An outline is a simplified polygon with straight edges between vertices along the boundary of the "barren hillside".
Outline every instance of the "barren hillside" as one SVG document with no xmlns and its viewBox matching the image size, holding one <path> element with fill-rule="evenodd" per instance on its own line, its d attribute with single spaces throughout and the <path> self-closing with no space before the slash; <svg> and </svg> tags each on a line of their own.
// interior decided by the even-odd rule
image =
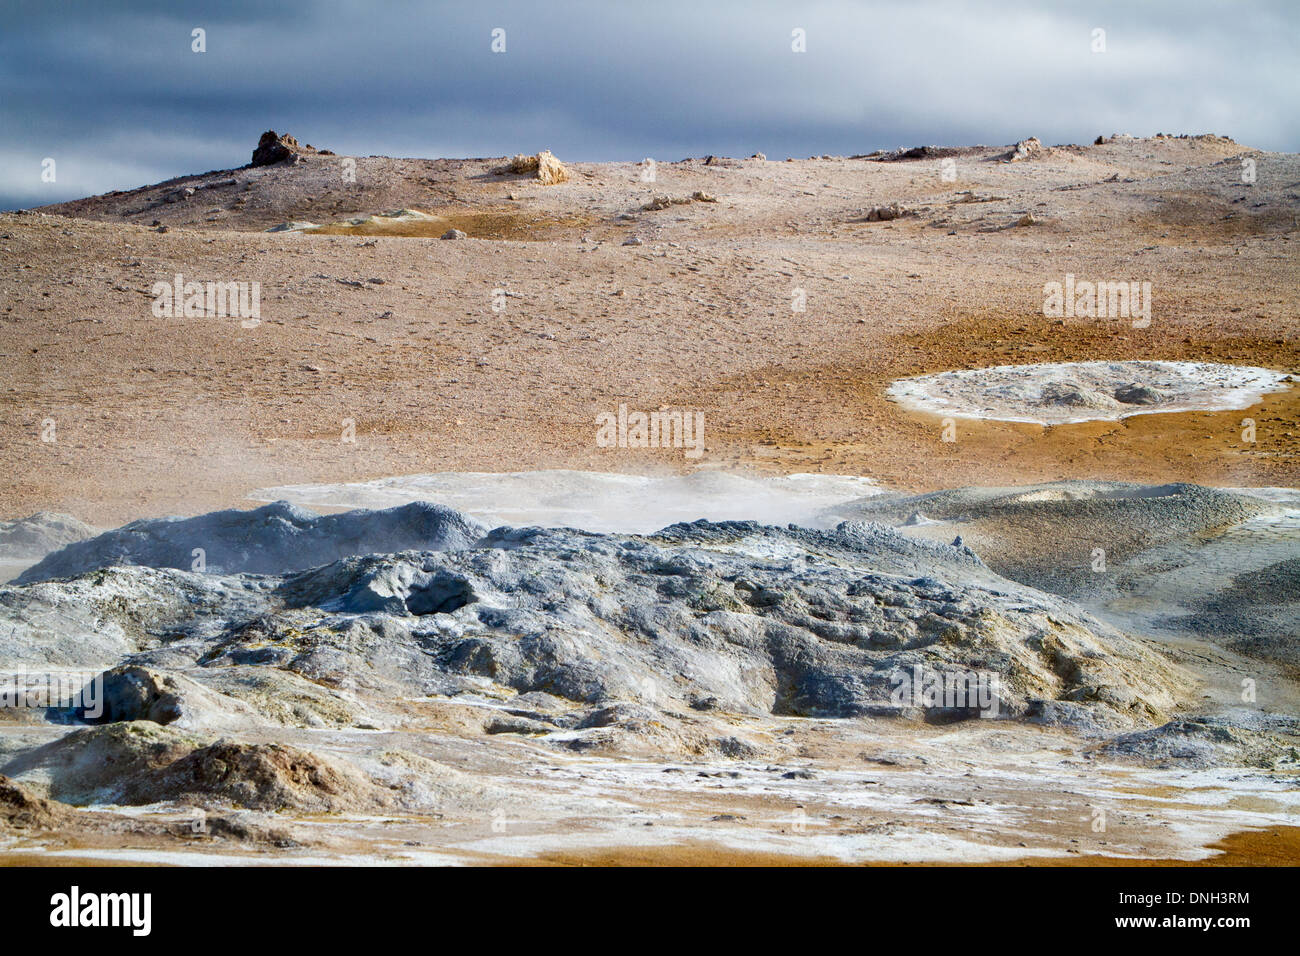
<svg viewBox="0 0 1300 956">
<path fill-rule="evenodd" d="M 1047 428 L 1009 422 L 963 422 L 954 442 L 942 442 L 937 417 L 903 410 L 884 394 L 898 377 L 977 366 L 1100 359 L 1206 359 L 1299 372 L 1300 156 L 1259 152 L 1218 137 L 1111 138 L 1097 145 L 1049 147 L 1013 163 L 1007 146 L 800 159 L 700 157 L 648 164 L 567 162 L 569 181 L 545 187 L 528 176 L 495 172 L 505 160 L 419 160 L 304 153 L 299 161 L 220 171 L 0 217 L 0 358 L 4 361 L 0 517 L 53 508 L 95 523 L 236 505 L 256 486 L 436 471 L 566 467 L 635 472 L 725 467 L 866 475 L 911 490 L 1068 477 L 1293 486 L 1300 475 L 1300 390 L 1289 388 L 1244 411 L 1152 415 Z M 675 450 L 601 448 L 595 441 L 597 415 L 618 409 L 692 409 L 705 416 L 704 454 L 694 461 Z M 1068 274 L 1100 281 L 1151 283 L 1151 320 L 1044 316 L 1044 285 Z M 260 282 L 260 323 L 244 328 L 237 318 L 155 317 L 152 286 L 180 274 L 189 282 Z M 266 232 L 285 222 L 316 223 L 323 231 Z M 1247 413 L 1257 423 L 1256 443 L 1241 440 Z M 468 238 L 439 240 L 451 228 Z"/>
</svg>

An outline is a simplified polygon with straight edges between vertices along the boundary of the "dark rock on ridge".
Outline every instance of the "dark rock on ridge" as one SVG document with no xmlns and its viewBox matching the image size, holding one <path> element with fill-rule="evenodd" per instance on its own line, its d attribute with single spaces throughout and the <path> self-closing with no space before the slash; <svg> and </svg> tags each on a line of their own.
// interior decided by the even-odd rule
<svg viewBox="0 0 1300 956">
<path fill-rule="evenodd" d="M 268 130 L 262 134 L 252 155 L 251 166 L 255 167 L 271 165 L 293 159 L 301 154 L 317 152 L 312 147 L 300 145 L 291 134 L 277 135 L 274 130 Z"/>
</svg>

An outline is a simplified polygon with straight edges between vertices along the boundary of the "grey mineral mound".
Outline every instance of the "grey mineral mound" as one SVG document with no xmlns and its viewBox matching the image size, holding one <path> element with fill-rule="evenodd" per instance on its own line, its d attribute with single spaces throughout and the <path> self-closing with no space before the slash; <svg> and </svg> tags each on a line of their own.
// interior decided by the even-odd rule
<svg viewBox="0 0 1300 956">
<path fill-rule="evenodd" d="M 53 742 L 26 751 L 7 761 L 0 772 L 11 790 L 0 787 L 0 818 L 7 798 L 31 814 L 59 813 L 61 804 L 83 805 L 94 804 L 142 805 L 168 801 L 208 807 L 232 806 L 263 811 L 293 810 L 311 813 L 467 808 L 488 805 L 509 806 L 517 802 L 509 793 L 428 759 L 399 750 L 388 750 L 354 759 L 276 742 L 242 741 L 229 737 L 209 738 L 144 720 L 77 729 Z"/>
<path fill-rule="evenodd" d="M 170 800 L 216 804 L 228 803 L 252 809 L 270 810 L 295 809 L 316 812 L 378 808 L 393 805 L 394 799 L 347 762 L 281 744 L 236 742 L 225 738 L 209 743 L 145 721 L 78 730 L 52 743 L 23 754 L 5 765 L 5 774 L 31 790 L 70 804 L 109 803 L 135 805 Z"/>
<path fill-rule="evenodd" d="M 1290 520 L 1293 530 L 1289 542 L 1282 542 L 1290 556 L 1251 570 L 1225 567 L 1226 562 L 1206 563 L 1202 568 L 1165 565 L 1163 585 L 1169 589 L 1182 589 L 1188 614 L 1171 618 L 1168 624 L 1215 635 L 1218 642 L 1249 656 L 1277 662 L 1296 672 L 1300 672 L 1300 644 L 1295 640 L 1300 628 L 1300 520 Z M 1243 527 L 1244 532 L 1260 531 L 1264 521 Z M 1274 541 L 1264 545 L 1271 550 L 1279 545 Z M 1195 576 L 1178 572 L 1201 571 Z M 1249 556 L 1258 560 L 1258 548 Z M 1151 556 L 1153 561 L 1161 557 L 1158 553 Z"/>
<path fill-rule="evenodd" d="M 267 708 L 273 693 L 230 675 L 252 670 L 391 697 L 476 693 L 484 681 L 523 694 L 543 692 L 582 710 L 579 722 L 614 704 L 629 704 L 604 720 L 648 725 L 633 704 L 661 711 L 711 700 L 710 708 L 740 714 L 839 717 L 881 714 L 941 721 L 974 716 L 972 703 L 896 697 L 901 679 L 958 672 L 984 674 L 993 684 L 997 717 L 1027 716 L 1038 700 L 1071 700 L 1132 726 L 1159 721 L 1190 686 L 1187 674 L 1143 646 L 1064 601 L 998 577 L 967 548 L 919 542 L 878 525 L 844 524 L 832 531 L 766 527 L 749 521 L 674 525 L 653 536 L 603 535 L 560 529 L 499 529 L 458 550 L 353 555 L 300 572 L 301 554 L 287 556 L 287 572 L 266 578 L 125 567 L 92 571 L 70 580 L 0 590 L 0 607 L 19 625 L 0 641 L 0 654 L 27 660 L 57 648 L 64 664 L 92 667 L 116 651 L 138 667 L 183 671 L 186 679 L 247 703 L 270 723 L 287 717 Z M 149 715 L 161 693 L 148 680 L 123 689 L 125 715 Z M 333 517 L 363 536 L 367 521 L 388 528 L 391 512 L 359 512 Z M 559 721 L 538 710 L 535 731 L 573 731 L 572 714 Z M 201 727 L 205 700 L 191 692 L 191 720 Z M 441 513 L 440 527 L 468 527 L 458 516 Z M 53 605 L 64 610 L 56 617 L 39 613 Z"/>
<path fill-rule="evenodd" d="M 905 527 L 913 513 L 920 512 L 940 524 L 911 533 L 941 538 L 958 532 L 990 567 L 1009 578 L 1046 590 L 1079 598 L 1105 585 L 1105 572 L 1093 569 L 1119 565 L 1139 553 L 1173 541 L 1183 541 L 1237 525 L 1276 509 L 1266 501 L 1218 489 L 1180 483 L 1157 486 L 1110 482 L 1067 481 L 1008 488 L 965 488 L 908 496 L 879 496 L 836 507 L 835 513 Z"/>
<path fill-rule="evenodd" d="M 507 806 L 523 814 L 537 799 L 497 783 L 494 771 L 556 781 L 546 813 L 589 798 L 589 784 L 551 769 L 536 777 L 537 760 L 571 762 L 618 756 L 598 773 L 629 774 L 638 760 L 762 763 L 803 751 L 785 735 L 813 725 L 848 735 L 875 727 L 897 747 L 924 734 L 942 735 L 963 760 L 1019 733 L 1065 742 L 1102 763 L 1288 769 L 1300 732 L 1293 724 L 1252 713 L 1188 716 L 1210 687 L 1175 658 L 1060 597 L 1001 575 L 1014 545 L 1006 530 L 1041 512 L 1067 529 L 1173 522 L 1181 534 L 1274 513 L 1271 501 L 1192 487 L 1069 484 L 859 501 L 877 520 L 816 529 L 743 521 L 678 523 L 649 535 L 503 526 L 489 532 L 453 511 L 428 505 L 318 517 L 285 506 L 131 525 L 50 557 L 89 567 L 64 578 L 0 587 L 0 659 L 32 672 L 43 668 L 102 676 L 105 711 L 53 708 L 0 734 L 0 765 L 16 815 L 51 821 L 65 805 L 160 805 L 153 813 L 180 813 L 193 806 L 255 817 L 214 825 L 254 834 L 257 815 L 338 813 L 362 816 L 457 814 L 479 821 Z M 218 559 L 259 572 L 193 571 L 166 565 L 189 557 L 183 525 L 197 530 Z M 991 697 L 948 698 L 951 677 L 985 681 Z M 810 787 L 807 768 L 786 766 L 775 779 Z M 1005 539 L 1007 553 L 981 554 L 954 539 L 985 544 Z M 1290 593 L 1283 568 L 1267 572 L 1279 593 Z M 919 510 L 926 518 L 896 531 L 878 520 L 906 523 Z M 80 725 L 53 740 L 50 722 Z M 935 698 L 914 682 L 943 688 Z"/>
<path fill-rule="evenodd" d="M 1283 715 L 1251 713 L 1241 713 L 1230 716 L 1204 716 L 1181 719 L 1153 728 L 1122 734 L 1099 746 L 1095 752 L 1103 757 L 1125 759 L 1159 767 L 1188 767 L 1201 768 L 1226 765 L 1240 765 L 1274 769 L 1300 769 L 1300 719 Z"/>
<path fill-rule="evenodd" d="M 17 561 L 40 558 L 52 551 L 97 535 L 98 530 L 69 515 L 47 512 L 39 512 L 26 518 L 10 521 L 0 521 L 0 561 Z"/>
<path fill-rule="evenodd" d="M 468 547 L 487 529 L 449 508 L 420 501 L 376 512 L 362 511 L 320 516 L 285 502 L 276 502 L 250 511 L 227 510 L 194 517 L 140 520 L 51 554 L 18 577 L 19 584 L 77 575 L 98 568 L 119 565 L 135 565 L 226 573 L 275 573 L 315 566 L 352 554 L 400 551 L 411 548 L 438 550 Z"/>
<path fill-rule="evenodd" d="M 1084 602 L 1090 610 L 1122 629 L 1163 639 L 1183 637 L 1291 669 L 1300 668 L 1300 649 L 1294 639 L 1300 628 L 1300 512 L 1294 493 L 1286 489 L 1223 490 L 1186 484 L 1156 486 L 1076 481 L 1011 488 L 967 488 L 915 496 L 881 496 L 834 508 L 834 512 L 885 522 L 916 538 L 940 541 L 958 533 L 991 568 L 1016 581 Z M 919 526 L 909 519 L 919 510 L 938 522 Z"/>
<path fill-rule="evenodd" d="M 1044 404 L 1089 409 L 1114 409 L 1119 403 L 1115 398 L 1103 392 L 1083 386 L 1072 380 L 1067 379 L 1059 382 L 1051 382 L 1043 387 L 1039 400 Z"/>
</svg>

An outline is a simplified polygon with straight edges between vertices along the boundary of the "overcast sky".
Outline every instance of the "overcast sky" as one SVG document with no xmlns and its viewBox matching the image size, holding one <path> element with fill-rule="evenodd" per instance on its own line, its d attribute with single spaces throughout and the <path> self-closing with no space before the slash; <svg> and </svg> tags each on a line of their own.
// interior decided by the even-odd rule
<svg viewBox="0 0 1300 956">
<path fill-rule="evenodd" d="M 259 134 L 270 127 L 339 153 L 429 157 L 490 156 L 548 148 L 569 160 L 672 160 L 711 153 L 779 158 L 928 144 L 1004 144 L 1035 134 L 1047 143 L 1088 142 L 1100 133 L 1220 133 L 1259 148 L 1300 152 L 1300 2 L 1186 0 L 1036 3 L 1014 0 L 875 3 L 847 0 L 797 3 L 756 0 L 522 0 L 449 3 L 353 0 L 314 3 L 164 0 L 75 2 L 0 0 L 0 209 L 35 205 L 247 163 Z M 56 182 L 41 182 L 42 159 L 56 159 Z M 193 29 L 206 30 L 206 53 L 192 52 Z M 505 29 L 505 53 L 491 50 L 493 29 Z M 794 29 L 806 31 L 806 53 L 791 50 Z M 1105 52 L 1092 52 L 1097 28 L 1104 30 Z"/>
</svg>

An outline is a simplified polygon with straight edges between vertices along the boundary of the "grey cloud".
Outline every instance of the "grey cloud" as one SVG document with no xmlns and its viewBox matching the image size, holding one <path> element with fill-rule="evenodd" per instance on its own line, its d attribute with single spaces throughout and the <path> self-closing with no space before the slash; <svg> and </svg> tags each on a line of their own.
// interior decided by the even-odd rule
<svg viewBox="0 0 1300 956">
<path fill-rule="evenodd" d="M 0 147 L 0 208 L 53 201 L 246 162 L 259 132 L 272 127 L 340 152 L 403 155 L 497 155 L 547 146 L 568 159 L 605 160 L 762 151 L 773 157 L 852 152 L 919 143 L 1004 143 L 1033 134 L 1049 142 L 1084 142 L 1099 133 L 1217 132 L 1265 149 L 1300 149 L 1300 121 L 1291 107 L 1300 92 L 1300 74 L 1293 48 L 1300 8 L 1285 2 L 1232 5 L 1204 2 L 1037 4 L 1026 2 L 872 4 L 839 0 L 803 4 L 742 2 L 568 3 L 380 4 L 338 1 L 315 4 L 113 2 L 23 5 L 7 16 L 0 42 L 0 124 L 8 133 Z M 48 155 L 59 161 L 58 183 L 40 183 L 40 160 Z M 507 29 L 507 54 L 489 52 L 490 30 Z M 208 53 L 190 52 L 190 29 L 206 29 Z M 808 53 L 791 53 L 790 31 L 806 29 Z M 1107 53 L 1089 52 L 1094 27 L 1106 29 Z"/>
</svg>

